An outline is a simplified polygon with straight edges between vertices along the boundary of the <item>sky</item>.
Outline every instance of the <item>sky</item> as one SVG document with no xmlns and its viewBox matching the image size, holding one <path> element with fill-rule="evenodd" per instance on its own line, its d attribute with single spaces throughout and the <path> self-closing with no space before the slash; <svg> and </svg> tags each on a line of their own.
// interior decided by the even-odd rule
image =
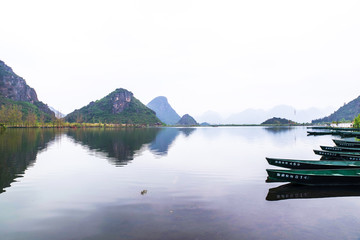
<svg viewBox="0 0 360 240">
<path fill-rule="evenodd" d="M 145 104 L 158 96 L 166 96 L 169 102 L 179 114 L 199 115 L 210 110 L 224 114 L 236 113 L 249 108 L 268 109 L 281 104 L 292 105 L 295 109 L 339 107 L 359 96 L 360 58 L 360 1 L 296 1 L 242 0 L 228 1 L 197 0 L 165 1 L 73 0 L 52 1 L 46 0 L 1 0 L 0 29 L 0 59 L 13 68 L 14 72 L 25 79 L 28 85 L 35 89 L 40 100 L 64 113 L 69 113 L 107 95 L 117 88 L 124 88 L 134 93 L 135 97 Z"/>
</svg>

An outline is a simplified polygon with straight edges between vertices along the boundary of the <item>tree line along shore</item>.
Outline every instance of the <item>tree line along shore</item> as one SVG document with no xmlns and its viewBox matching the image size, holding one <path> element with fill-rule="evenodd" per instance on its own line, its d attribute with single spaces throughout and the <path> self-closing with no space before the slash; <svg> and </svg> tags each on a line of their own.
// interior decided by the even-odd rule
<svg viewBox="0 0 360 240">
<path fill-rule="evenodd" d="M 155 124 L 140 124 L 129 121 L 125 123 L 102 123 L 104 122 L 91 123 L 83 122 L 81 117 L 77 117 L 76 122 L 69 122 L 65 121 L 65 118 L 59 117 L 54 117 L 49 120 L 43 113 L 41 113 L 25 109 L 18 105 L 7 105 L 9 106 L 2 105 L 0 108 L 0 128 L 4 129 L 5 128 L 91 128 L 95 127 L 102 128 L 106 127 L 111 128 L 136 127 L 162 126 L 166 126 L 166 124 L 159 123 Z M 211 126 L 278 126 L 302 126 L 311 125 L 306 123 L 301 124 L 293 122 L 286 124 L 268 124 L 265 122 L 261 124 L 230 124 L 208 125 Z M 360 114 L 352 120 L 353 128 L 360 128 Z"/>
<path fill-rule="evenodd" d="M 21 106 L 16 105 L 12 105 L 8 106 L 2 105 L 0 109 L 0 128 L 63 128 L 73 128 L 94 127 L 98 127 L 102 128 L 105 127 L 111 128 L 134 127 L 146 127 L 150 125 L 146 124 L 135 124 L 130 122 L 124 123 L 103 123 L 99 122 L 97 123 L 75 122 L 74 123 L 66 122 L 63 118 L 59 117 L 55 117 L 50 120 L 41 113 L 36 113 L 32 111 L 24 112 Z"/>
</svg>

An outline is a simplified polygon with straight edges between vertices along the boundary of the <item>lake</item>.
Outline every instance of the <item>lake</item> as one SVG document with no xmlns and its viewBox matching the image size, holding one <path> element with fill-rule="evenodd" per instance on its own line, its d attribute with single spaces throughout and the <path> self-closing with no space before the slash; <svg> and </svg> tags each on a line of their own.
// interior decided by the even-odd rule
<svg viewBox="0 0 360 240">
<path fill-rule="evenodd" d="M 79 129 L 75 130 L 39 129 L 8 129 L 0 134 L 0 240 L 35 240 L 156 239 L 303 239 L 360 239 L 360 188 L 356 187 L 307 187 L 278 183 L 266 183 L 266 168 L 273 168 L 267 164 L 265 157 L 320 159 L 312 151 L 322 145 L 333 145 L 331 136 L 307 136 L 305 127 L 205 127 L 201 128 L 158 128 L 136 129 Z"/>
</svg>

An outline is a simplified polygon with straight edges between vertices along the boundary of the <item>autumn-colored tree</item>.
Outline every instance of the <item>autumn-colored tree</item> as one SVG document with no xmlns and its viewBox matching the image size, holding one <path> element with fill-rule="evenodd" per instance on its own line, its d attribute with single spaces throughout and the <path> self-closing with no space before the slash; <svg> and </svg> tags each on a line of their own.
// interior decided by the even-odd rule
<svg viewBox="0 0 360 240">
<path fill-rule="evenodd" d="M 8 122 L 8 109 L 9 108 L 5 107 L 5 105 L 2 105 L 0 109 L 0 123 L 5 124 L 9 123 Z"/>
<path fill-rule="evenodd" d="M 35 126 L 37 122 L 37 115 L 31 111 L 29 112 L 28 113 L 26 117 L 26 124 L 28 127 L 33 126 Z"/>
<path fill-rule="evenodd" d="M 56 126 L 59 127 L 63 127 L 64 125 L 64 117 L 63 119 L 60 113 L 57 113 L 56 116 L 55 123 L 56 121 Z"/>
<path fill-rule="evenodd" d="M 77 113 L 76 120 L 77 123 L 82 123 L 83 121 L 83 115 L 79 113 Z"/>
<path fill-rule="evenodd" d="M 7 114 L 8 118 L 8 124 L 13 125 L 22 124 L 22 116 L 21 107 L 16 105 L 12 105 L 9 107 L 8 108 Z"/>
<path fill-rule="evenodd" d="M 43 113 L 41 113 L 39 118 L 39 122 L 40 126 L 43 126 L 45 121 L 45 117 Z"/>
</svg>

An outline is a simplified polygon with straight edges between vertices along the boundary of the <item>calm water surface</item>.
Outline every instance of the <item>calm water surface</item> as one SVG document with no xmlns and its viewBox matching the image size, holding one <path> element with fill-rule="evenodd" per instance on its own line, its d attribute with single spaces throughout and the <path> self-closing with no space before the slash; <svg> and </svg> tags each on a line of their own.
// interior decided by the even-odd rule
<svg viewBox="0 0 360 240">
<path fill-rule="evenodd" d="M 0 134 L 0 240 L 51 240 L 136 239 L 343 239 L 360 239 L 360 189 L 355 187 L 349 188 L 314 188 L 275 183 L 265 183 L 267 168 L 271 168 L 265 160 L 265 156 L 290 158 L 319 159 L 311 150 L 322 145 L 332 145 L 331 136 L 306 136 L 306 127 L 287 128 L 244 127 L 220 128 L 175 128 L 108 130 L 99 129 L 73 130 L 8 129 Z"/>
</svg>

